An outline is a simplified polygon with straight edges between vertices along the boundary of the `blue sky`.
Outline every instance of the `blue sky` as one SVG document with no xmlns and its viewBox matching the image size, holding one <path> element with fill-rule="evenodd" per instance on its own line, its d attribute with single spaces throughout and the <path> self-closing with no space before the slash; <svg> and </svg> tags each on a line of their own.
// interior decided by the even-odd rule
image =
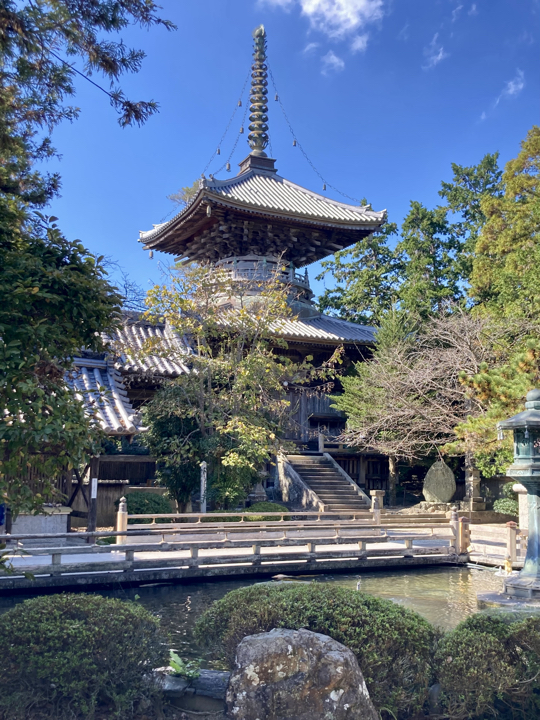
<svg viewBox="0 0 540 720">
<path fill-rule="evenodd" d="M 269 64 L 295 134 L 324 178 L 348 196 L 367 199 L 377 211 L 386 207 L 390 219 L 400 223 L 412 199 L 436 206 L 441 180 L 451 179 L 451 163 L 477 164 L 486 152 L 500 151 L 502 163 L 515 156 L 530 126 L 539 123 L 539 74 L 540 0 L 267 0 L 162 0 L 162 15 L 176 22 L 178 31 L 129 29 L 121 34 L 127 44 L 144 49 L 147 55 L 140 73 L 124 78 L 121 84 L 131 99 L 156 99 L 161 111 L 142 128 L 121 129 L 106 97 L 84 80 L 78 80 L 76 104 L 81 108 L 80 119 L 55 130 L 54 141 L 62 157 L 58 165 L 63 181 L 61 196 L 51 207 L 67 237 L 80 239 L 91 251 L 113 257 L 145 289 L 161 279 L 160 262 L 170 262 L 169 256 L 149 258 L 137 241 L 139 232 L 163 220 L 174 208 L 166 196 L 198 178 L 215 150 L 234 109 L 250 67 L 253 28 L 262 22 L 267 29 Z M 269 107 L 272 148 L 279 174 L 312 190 L 322 192 L 322 182 L 298 151 L 272 92 Z M 206 173 L 214 172 L 226 159 L 236 140 L 249 90 L 246 86 L 243 108 L 237 112 L 218 156 Z M 248 150 L 246 134 L 242 135 L 231 160 L 233 172 Z M 316 267 L 309 270 L 315 291 L 322 291 L 322 283 L 313 283 Z M 344 199 L 329 188 L 328 197 Z"/>
</svg>

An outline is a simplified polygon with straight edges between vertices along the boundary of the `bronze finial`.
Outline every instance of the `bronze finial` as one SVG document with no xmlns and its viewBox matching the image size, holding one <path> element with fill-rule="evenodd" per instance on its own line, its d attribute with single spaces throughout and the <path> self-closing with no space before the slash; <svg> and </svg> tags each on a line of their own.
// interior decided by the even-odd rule
<svg viewBox="0 0 540 720">
<path fill-rule="evenodd" d="M 264 149 L 268 144 L 269 138 L 267 133 L 268 129 L 267 82 L 266 47 L 266 32 L 264 26 L 260 25 L 253 31 L 254 45 L 250 102 L 249 130 L 248 143 L 254 156 L 267 157 Z"/>
</svg>

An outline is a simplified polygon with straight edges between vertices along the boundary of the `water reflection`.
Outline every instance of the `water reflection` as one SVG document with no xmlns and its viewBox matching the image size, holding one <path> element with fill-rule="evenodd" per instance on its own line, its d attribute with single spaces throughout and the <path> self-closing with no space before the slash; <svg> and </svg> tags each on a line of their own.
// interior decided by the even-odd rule
<svg viewBox="0 0 540 720">
<path fill-rule="evenodd" d="M 303 579 L 316 582 L 333 583 L 354 589 L 358 586 L 361 591 L 390 600 L 418 612 L 433 624 L 445 630 L 451 629 L 467 616 L 477 612 L 476 595 L 483 592 L 499 592 L 502 588 L 501 577 L 495 577 L 492 570 L 441 567 L 410 570 L 374 571 L 357 574 L 332 574 L 315 576 Z M 199 657 L 207 654 L 197 647 L 193 638 L 193 629 L 196 619 L 215 601 L 234 589 L 261 581 L 240 579 L 185 583 L 172 585 L 154 584 L 128 589 L 120 587 L 114 590 L 100 591 L 101 595 L 128 600 L 136 600 L 160 617 L 164 628 L 170 632 L 175 650 L 185 657 Z M 29 596 L 0 596 L 0 613 Z"/>
</svg>

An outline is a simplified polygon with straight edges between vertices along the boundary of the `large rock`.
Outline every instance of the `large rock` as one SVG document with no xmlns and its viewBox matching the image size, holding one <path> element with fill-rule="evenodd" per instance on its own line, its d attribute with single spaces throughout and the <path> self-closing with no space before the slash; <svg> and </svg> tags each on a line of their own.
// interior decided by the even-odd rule
<svg viewBox="0 0 540 720">
<path fill-rule="evenodd" d="M 369 694 L 355 656 L 349 649 L 327 636 L 306 630 L 275 629 L 271 632 L 245 637 L 237 648 L 235 669 L 232 673 L 227 692 L 228 717 L 239 720 L 377 720 L 379 716 L 372 705 Z"/>
<path fill-rule="evenodd" d="M 423 486 L 423 493 L 426 501 L 434 503 L 448 503 L 452 498 L 456 490 L 456 485 L 454 475 L 451 469 L 442 460 L 436 462 L 431 466 L 426 475 Z"/>
</svg>

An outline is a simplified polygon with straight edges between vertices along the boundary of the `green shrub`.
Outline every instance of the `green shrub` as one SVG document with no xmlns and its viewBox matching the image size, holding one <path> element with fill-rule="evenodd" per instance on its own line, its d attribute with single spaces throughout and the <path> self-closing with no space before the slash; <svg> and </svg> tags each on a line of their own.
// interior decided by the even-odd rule
<svg viewBox="0 0 540 720">
<path fill-rule="evenodd" d="M 267 501 L 263 501 L 254 504 L 248 508 L 248 512 L 279 512 L 281 513 L 288 510 L 285 506 L 275 503 Z M 244 519 L 254 522 L 259 522 L 267 520 L 277 521 L 281 519 L 281 515 L 272 516 L 250 515 Z M 290 516 L 284 516 L 284 520 L 289 520 Z"/>
<path fill-rule="evenodd" d="M 497 512 L 503 513 L 516 516 L 519 516 L 519 504 L 517 499 L 517 495 L 513 490 L 514 481 L 504 484 L 502 490 L 503 498 L 496 500 L 493 505 L 493 509 Z"/>
<path fill-rule="evenodd" d="M 289 511 L 286 507 L 276 503 L 262 501 L 249 507 L 246 512 L 280 512 Z M 238 522 L 242 519 L 240 515 L 230 516 L 230 510 L 218 510 L 211 512 L 219 513 L 223 515 L 222 517 L 203 517 L 201 522 Z M 272 516 L 250 515 L 245 515 L 243 521 L 260 522 L 266 520 L 272 520 L 276 521 L 281 519 L 281 515 Z M 285 515 L 283 519 L 289 520 L 290 516 Z"/>
<path fill-rule="evenodd" d="M 160 513 L 169 514 L 173 512 L 170 502 L 167 498 L 160 494 L 142 491 L 135 492 L 126 494 L 127 509 L 128 515 L 133 514 L 156 514 Z M 136 519 L 128 520 L 129 524 L 144 524 L 151 523 L 151 520 Z M 171 518 L 156 519 L 161 523 L 172 522 Z M 118 499 L 115 503 L 116 507 L 120 504 Z"/>
<path fill-rule="evenodd" d="M 169 654 L 159 627 L 159 620 L 137 604 L 85 594 L 64 594 L 39 597 L 25 601 L 0 616 L 0 709 L 9 720 L 17 720 L 34 716 L 33 711 L 39 711 L 39 717 L 64 718 L 92 718 L 98 704 L 110 709 L 109 717 L 129 717 L 135 704 L 158 693 L 152 669 L 168 665 Z"/>
<path fill-rule="evenodd" d="M 437 634 L 431 625 L 419 615 L 392 602 L 380 599 L 345 588 L 315 583 L 276 584 L 264 583 L 232 591 L 216 602 L 200 617 L 196 625 L 195 633 L 200 642 L 214 648 L 218 656 L 233 665 L 236 648 L 243 637 L 277 628 L 306 629 L 327 635 L 350 648 L 356 655 L 372 699 L 376 706 L 388 708 L 401 717 L 414 716 L 424 705 L 432 677 L 431 658 Z"/>
<path fill-rule="evenodd" d="M 445 712 L 449 718 L 494 717 L 514 717 L 514 711 L 521 717 L 538 717 L 540 657 L 540 618 L 531 618 L 518 623 L 514 617 L 501 614 L 496 616 L 479 615 L 471 616 L 441 640 L 435 657 L 437 679 L 441 686 L 441 701 Z"/>
</svg>

